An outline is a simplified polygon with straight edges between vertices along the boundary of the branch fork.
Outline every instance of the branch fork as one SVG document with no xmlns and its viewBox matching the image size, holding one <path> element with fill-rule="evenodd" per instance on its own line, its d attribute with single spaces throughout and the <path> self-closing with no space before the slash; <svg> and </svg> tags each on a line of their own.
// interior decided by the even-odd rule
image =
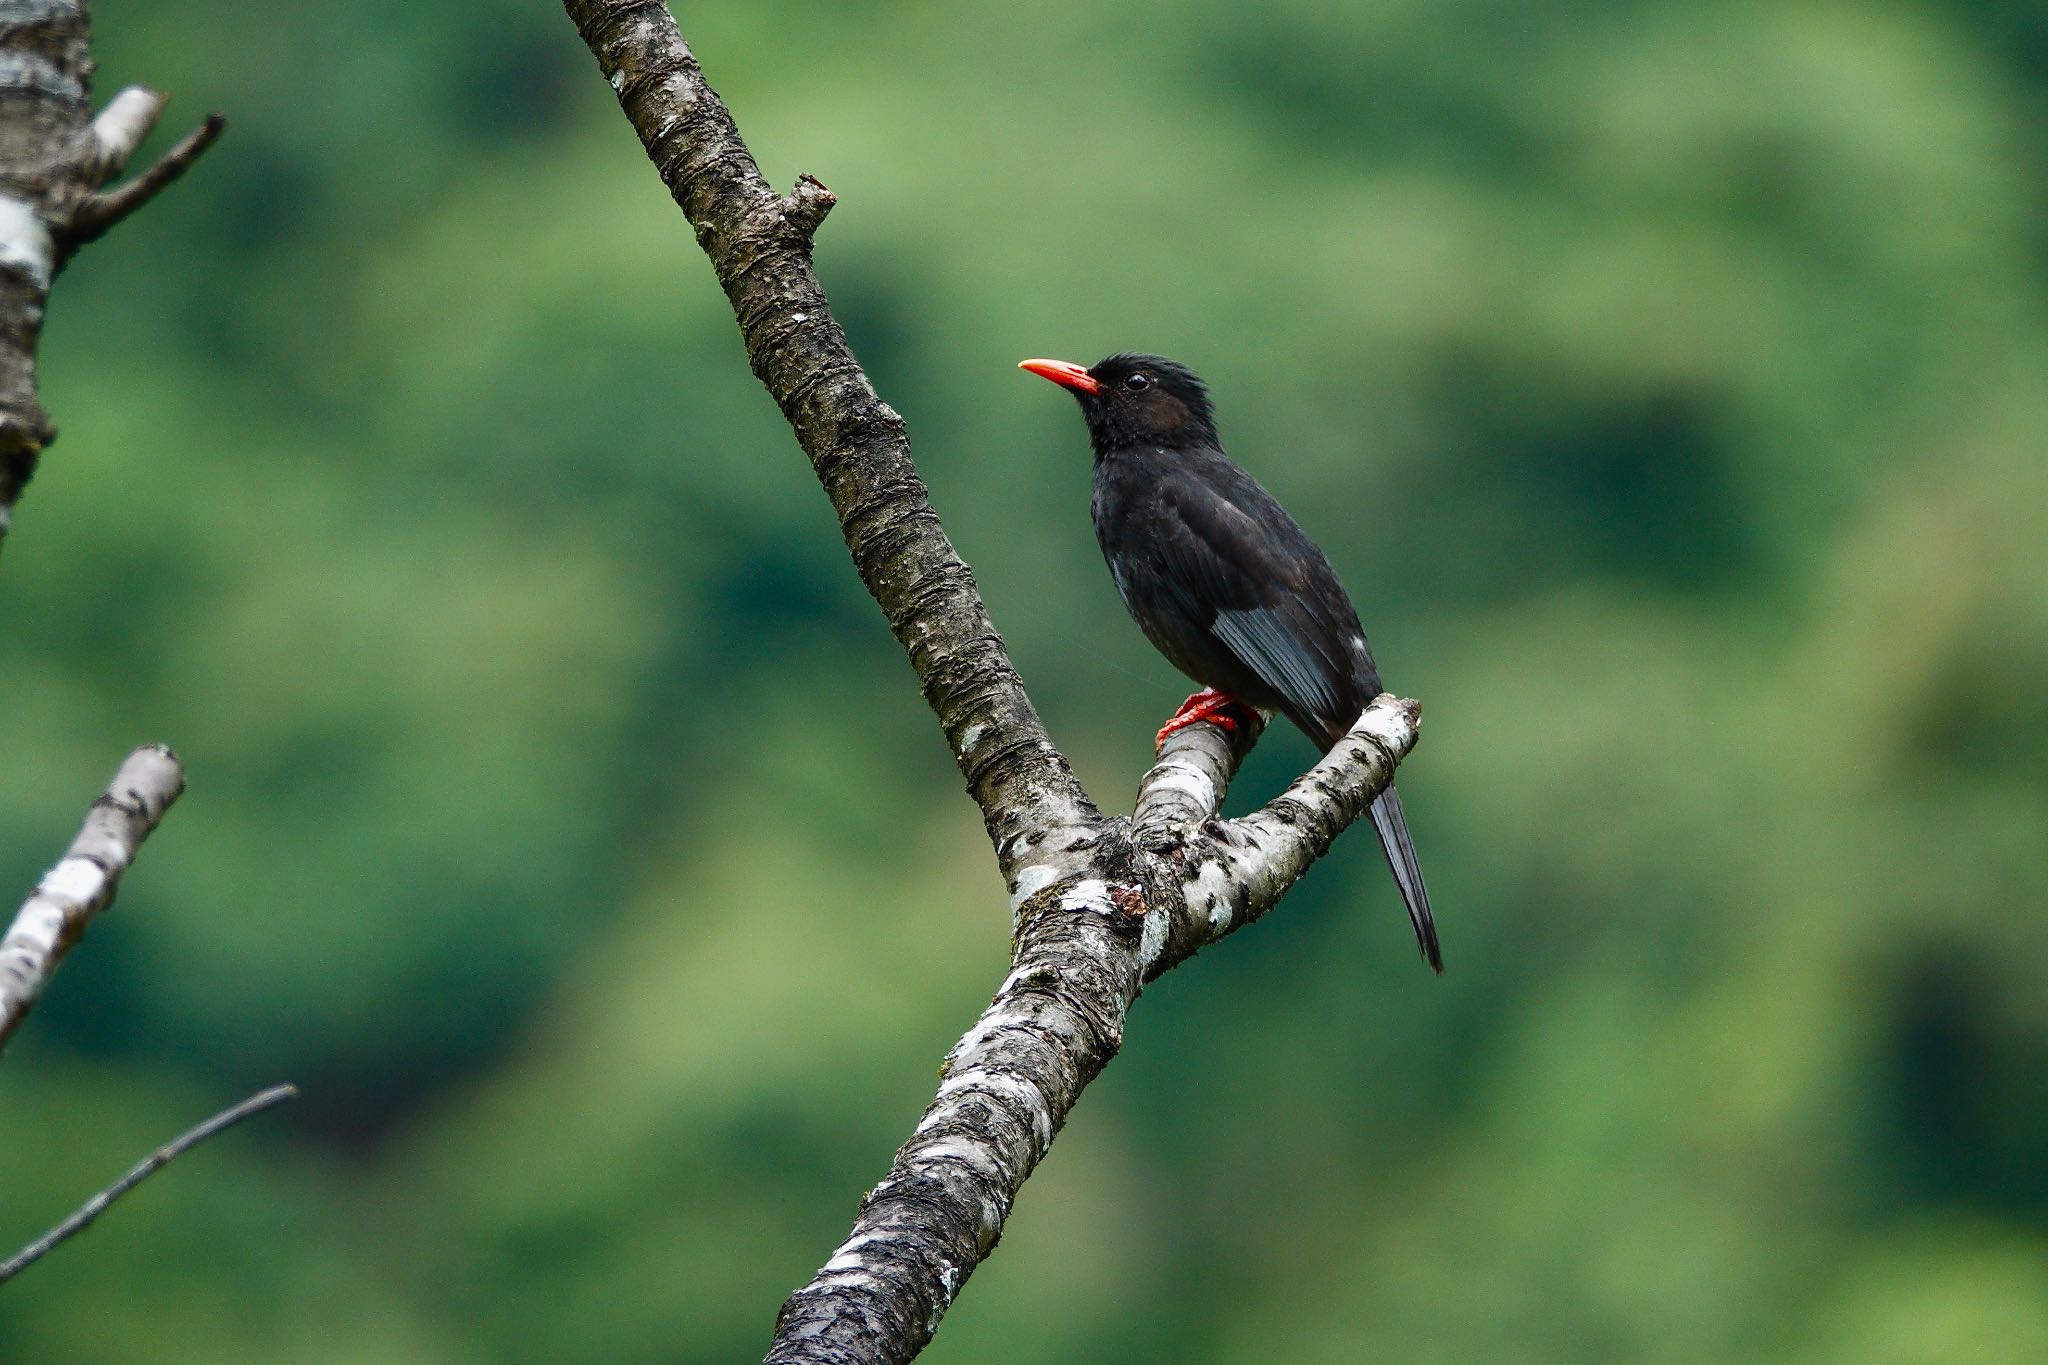
<svg viewBox="0 0 2048 1365">
<path fill-rule="evenodd" d="M 183 175 L 226 129 L 225 116 L 214 112 L 132 179 L 108 192 L 96 188 L 73 204 L 61 238 L 70 252 L 97 238 L 144 205 Z M 124 169 L 160 116 L 168 97 L 138 85 L 122 90 L 93 123 L 89 166 L 98 186 L 104 186 Z"/>
<path fill-rule="evenodd" d="M 1383 694 L 1330 753 L 1264 808 L 1233 821 L 1219 818 L 1224 792 L 1261 727 L 1192 725 L 1168 737 L 1141 783 L 1132 816 L 1103 816 L 1045 730 L 914 468 L 902 419 L 879 398 L 845 341 L 812 268 L 812 236 L 836 199 L 808 175 L 785 196 L 772 190 L 659 0 L 565 0 L 565 6 L 709 260 L 737 318 L 753 369 L 785 414 L 836 511 L 855 567 L 909 660 L 984 821 L 1012 901 L 1012 964 L 988 1008 L 946 1056 L 936 1094 L 823 1268 L 783 1304 L 767 1359 L 784 1365 L 907 1362 L 924 1348 L 960 1287 L 996 1244 L 1015 1197 L 1089 1082 L 1120 1048 L 1126 1014 L 1145 983 L 1266 912 L 1390 781 L 1418 735 L 1419 705 Z"/>
</svg>

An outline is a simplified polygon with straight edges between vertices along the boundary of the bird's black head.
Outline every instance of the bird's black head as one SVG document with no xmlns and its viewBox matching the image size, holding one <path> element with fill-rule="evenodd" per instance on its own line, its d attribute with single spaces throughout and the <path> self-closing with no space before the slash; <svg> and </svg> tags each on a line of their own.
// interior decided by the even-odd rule
<svg viewBox="0 0 2048 1365">
<path fill-rule="evenodd" d="M 1143 445 L 1174 447 L 1216 443 L 1217 435 L 1207 388 L 1193 372 L 1177 362 L 1154 355 L 1122 353 L 1107 358 L 1086 369 L 1065 361 L 1027 360 L 1020 367 L 1069 388 L 1080 402 L 1097 456 L 1122 448 Z"/>
</svg>

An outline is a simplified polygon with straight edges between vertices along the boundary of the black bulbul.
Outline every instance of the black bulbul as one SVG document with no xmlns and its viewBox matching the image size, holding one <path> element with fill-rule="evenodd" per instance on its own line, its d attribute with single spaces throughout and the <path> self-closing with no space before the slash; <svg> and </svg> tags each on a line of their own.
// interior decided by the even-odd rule
<svg viewBox="0 0 2048 1365">
<path fill-rule="evenodd" d="M 1175 666 L 1206 689 L 1188 699 L 1158 737 L 1198 722 L 1234 727 L 1228 708 L 1239 703 L 1286 716 L 1326 753 L 1383 689 L 1355 608 L 1321 550 L 1266 490 L 1223 452 L 1206 387 L 1187 367 L 1155 355 L 1113 355 L 1090 367 L 1039 358 L 1020 362 L 1025 369 L 1070 389 L 1080 402 L 1094 452 L 1093 519 L 1097 537 L 1125 606 L 1150 641 Z M 1427 894 L 1396 790 L 1390 784 L 1371 806 L 1372 817 L 1425 958 L 1437 972 L 1444 970 Z"/>
</svg>

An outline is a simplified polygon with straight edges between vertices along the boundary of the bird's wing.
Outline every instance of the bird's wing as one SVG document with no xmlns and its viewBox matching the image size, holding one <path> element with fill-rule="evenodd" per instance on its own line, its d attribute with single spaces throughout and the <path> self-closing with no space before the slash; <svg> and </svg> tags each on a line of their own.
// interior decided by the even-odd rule
<svg viewBox="0 0 2048 1365">
<path fill-rule="evenodd" d="M 1251 477 L 1219 457 L 1209 466 L 1183 466 L 1161 480 L 1153 498 L 1158 520 L 1152 530 L 1153 574 L 1185 620 L 1206 621 L 1209 636 L 1280 699 L 1283 712 L 1326 750 L 1348 730 L 1381 686 L 1353 606 L 1327 560 L 1294 520 Z M 1432 911 L 1398 796 L 1391 783 L 1372 804 L 1372 817 L 1423 952 L 1436 972 L 1443 967 Z"/>
<path fill-rule="evenodd" d="M 1157 490 L 1162 533 L 1156 537 L 1159 577 L 1191 618 L 1206 621 L 1209 633 L 1285 703 L 1282 709 L 1325 747 L 1347 730 L 1379 687 L 1361 629 L 1344 589 L 1319 549 L 1266 491 L 1235 466 L 1211 469 L 1184 465 Z"/>
<path fill-rule="evenodd" d="M 1319 651 L 1308 649 L 1282 610 L 1268 604 L 1246 608 L 1221 608 L 1210 628 L 1213 635 L 1279 693 L 1304 712 L 1321 718 L 1334 712 L 1339 704 L 1332 678 Z"/>
</svg>

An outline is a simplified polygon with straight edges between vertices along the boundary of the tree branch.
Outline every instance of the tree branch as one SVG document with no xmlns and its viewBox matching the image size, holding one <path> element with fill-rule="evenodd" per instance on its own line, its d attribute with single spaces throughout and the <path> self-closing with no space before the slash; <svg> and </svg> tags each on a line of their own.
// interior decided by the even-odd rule
<svg viewBox="0 0 2048 1365">
<path fill-rule="evenodd" d="M 835 201 L 830 191 L 808 175 L 785 197 L 769 186 L 663 5 L 652 0 L 567 0 L 566 5 L 668 189 L 692 225 L 735 311 L 754 372 L 788 418 L 835 510 L 857 570 L 906 653 L 996 843 L 1094 819 L 1096 812 L 1044 729 L 981 602 L 973 577 L 939 524 L 911 458 L 902 418 L 879 398 L 850 350 L 811 267 L 812 234 Z"/>
<path fill-rule="evenodd" d="M 1382 695 L 1331 753 L 1265 808 L 1236 821 L 1216 819 L 1227 784 L 1260 728 L 1189 727 L 1172 735 L 1140 786 L 1135 819 L 1101 817 L 1045 731 L 913 467 L 901 418 L 881 401 L 848 349 L 811 266 L 812 235 L 835 199 L 808 175 L 785 197 L 769 187 L 664 6 L 651 0 L 564 0 L 567 9 L 714 268 L 737 317 L 754 371 L 782 408 L 835 508 L 855 566 L 907 654 L 986 822 L 1013 903 L 1013 965 L 987 1010 L 948 1055 L 937 1093 L 884 1179 L 864 1199 L 850 1236 L 779 1314 L 769 1362 L 906 1362 L 921 1352 L 963 1282 L 994 1247 L 1016 1195 L 1086 1086 L 1120 1048 L 1126 1014 L 1144 984 L 1215 940 L 1262 916 L 1387 783 L 1416 740 L 1419 706 Z"/>
<path fill-rule="evenodd" d="M 151 1175 L 187 1151 L 247 1119 L 299 1094 L 293 1085 L 283 1084 L 264 1090 L 201 1123 L 150 1154 L 109 1187 L 96 1194 L 70 1216 L 0 1265 L 0 1285 L 7 1281 L 65 1241 L 85 1229 L 113 1203 Z"/>
<path fill-rule="evenodd" d="M 783 1305 L 769 1363 L 909 1361 L 923 1348 L 962 1283 L 993 1249 L 1016 1195 L 1089 1083 L 1120 1049 L 1125 1019 L 1143 985 L 1216 940 L 1263 916 L 1341 829 L 1363 812 L 1416 741 L 1416 703 L 1382 695 L 1327 758 L 1266 807 L 1238 821 L 1214 822 L 1224 789 L 1249 743 L 1222 739 L 1212 726 L 1177 731 L 1141 785 L 1140 807 L 1171 801 L 1195 827 L 1165 851 L 1147 851 L 1132 840 L 1130 822 L 1115 820 L 1025 853 L 1013 965 L 986 1011 L 948 1054 L 937 1093 L 884 1179 L 865 1198 L 848 1237 L 814 1278 Z M 1197 772 L 1210 787 L 1183 806 Z"/>
<path fill-rule="evenodd" d="M 75 207 L 70 225 L 70 243 L 72 250 L 99 237 L 148 202 L 184 174 L 213 143 L 227 125 L 223 115 L 212 114 L 131 181 L 108 192 L 88 195 Z"/>
<path fill-rule="evenodd" d="M 1182 842 L 1204 823 L 1216 816 L 1237 766 L 1252 748 L 1266 723 L 1263 714 L 1240 707 L 1235 714 L 1251 717 L 1251 722 L 1230 730 L 1207 724 L 1184 727 L 1170 736 L 1141 782 L 1133 815 L 1133 837 L 1141 848 L 1161 853 Z"/>
<path fill-rule="evenodd" d="M 1169 902 L 1168 921 L 1158 948 L 1141 956 L 1147 980 L 1179 964 L 1201 948 L 1261 918 L 1393 780 L 1395 768 L 1419 740 L 1420 703 L 1382 693 L 1330 752 L 1263 808 L 1238 819 L 1216 822 L 1211 818 L 1164 857 L 1179 872 L 1178 897 Z M 1219 804 L 1225 781 L 1215 783 Z"/>
<path fill-rule="evenodd" d="M 94 120 L 89 110 L 89 13 L 85 0 L 5 0 L 0 5 L 0 98 L 8 112 L 0 124 L 0 543 L 4 543 L 14 505 L 35 471 L 41 452 L 57 434 L 36 394 L 35 361 L 49 288 L 68 258 L 175 180 L 217 137 L 224 123 L 216 114 L 131 183 L 103 194 L 100 188 L 130 160 L 159 117 L 166 97 L 138 86 L 125 89 Z"/>
<path fill-rule="evenodd" d="M 184 788 L 184 772 L 174 753 L 163 745 L 152 745 L 134 750 L 90 809 L 77 837 L 61 860 L 41 880 L 0 941 L 0 1049 L 42 993 L 61 960 L 95 916 L 111 904 L 120 878 L 142 843 Z"/>
</svg>

